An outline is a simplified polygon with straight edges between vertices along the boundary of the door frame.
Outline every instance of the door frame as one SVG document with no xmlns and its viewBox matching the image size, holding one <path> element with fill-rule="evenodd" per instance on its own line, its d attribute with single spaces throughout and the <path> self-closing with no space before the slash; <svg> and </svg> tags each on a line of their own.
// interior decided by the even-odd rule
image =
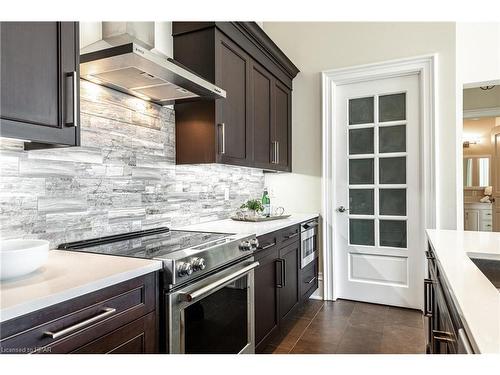
<svg viewBox="0 0 500 375">
<path fill-rule="evenodd" d="M 420 103 L 420 113 L 423 125 L 420 134 L 420 153 L 421 171 L 423 176 L 421 190 L 424 194 L 423 198 L 424 208 L 422 219 L 422 228 L 435 228 L 438 221 L 438 214 L 436 208 L 437 199 L 436 194 L 437 189 L 436 168 L 436 110 L 437 54 L 426 55 L 323 71 L 322 75 L 322 208 L 323 212 L 322 235 L 323 244 L 322 248 L 323 266 L 323 299 L 328 300 L 336 300 L 338 295 L 336 277 L 334 269 L 338 255 L 334 246 L 335 238 L 336 217 L 334 204 L 336 197 L 336 193 L 333 181 L 335 173 L 333 161 L 334 149 L 333 129 L 336 125 L 336 117 L 333 113 L 334 104 L 337 97 L 336 90 L 338 86 L 374 80 L 412 75 L 419 75 Z"/>
</svg>

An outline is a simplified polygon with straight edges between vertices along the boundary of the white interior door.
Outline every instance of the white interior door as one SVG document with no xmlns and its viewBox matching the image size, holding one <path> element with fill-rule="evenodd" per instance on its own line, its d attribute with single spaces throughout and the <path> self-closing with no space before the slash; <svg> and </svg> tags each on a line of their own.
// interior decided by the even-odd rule
<svg viewBox="0 0 500 375">
<path fill-rule="evenodd" d="M 423 256 L 424 236 L 421 220 L 423 215 L 420 155 L 419 85 L 418 74 L 338 86 L 335 105 L 336 127 L 334 134 L 334 194 L 336 207 L 334 228 L 336 288 L 337 296 L 341 298 L 413 308 L 421 308 L 423 299 L 422 293 L 424 262 Z"/>
</svg>

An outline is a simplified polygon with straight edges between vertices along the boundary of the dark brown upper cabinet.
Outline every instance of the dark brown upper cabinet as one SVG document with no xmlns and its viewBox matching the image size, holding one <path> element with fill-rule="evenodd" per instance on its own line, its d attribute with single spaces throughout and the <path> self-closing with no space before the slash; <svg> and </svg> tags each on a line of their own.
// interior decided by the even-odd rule
<svg viewBox="0 0 500 375">
<path fill-rule="evenodd" d="M 175 102 L 177 164 L 206 163 L 219 163 L 255 167 L 268 170 L 291 171 L 291 101 L 292 81 L 299 71 L 255 22 L 173 22 L 174 58 L 203 77 L 226 90 L 226 99 L 216 100 Z"/>
<path fill-rule="evenodd" d="M 51 147 L 51 145 L 62 146 L 76 146 L 80 144 L 79 121 L 79 30 L 77 22 L 0 22 L 1 44 L 1 77 L 0 136 L 26 140 L 33 143 L 26 143 L 27 148 Z"/>
</svg>

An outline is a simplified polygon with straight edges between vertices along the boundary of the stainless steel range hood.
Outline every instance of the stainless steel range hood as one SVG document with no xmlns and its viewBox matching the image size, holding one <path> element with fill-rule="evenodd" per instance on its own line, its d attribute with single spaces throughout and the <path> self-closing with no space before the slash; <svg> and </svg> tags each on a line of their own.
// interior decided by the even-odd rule
<svg viewBox="0 0 500 375">
<path fill-rule="evenodd" d="M 176 100 L 192 98 L 208 98 L 217 99 L 226 97 L 226 92 L 180 64 L 174 60 L 159 52 L 154 43 L 162 38 L 155 38 L 155 22 L 136 22 L 132 23 L 116 22 L 102 22 L 102 39 L 81 49 L 80 62 L 80 76 L 85 79 L 162 105 L 173 104 Z"/>
</svg>

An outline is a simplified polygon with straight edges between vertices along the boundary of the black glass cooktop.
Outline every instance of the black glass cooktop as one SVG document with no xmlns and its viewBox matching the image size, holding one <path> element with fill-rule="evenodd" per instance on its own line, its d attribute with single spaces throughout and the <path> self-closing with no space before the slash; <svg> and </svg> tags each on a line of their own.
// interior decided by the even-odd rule
<svg viewBox="0 0 500 375">
<path fill-rule="evenodd" d="M 193 247 L 227 237 L 229 234 L 170 230 L 167 228 L 156 228 L 156 229 L 104 237 L 69 243 L 59 245 L 59 249 L 112 255 L 133 257 L 150 259 L 155 258 L 168 258 L 168 254 L 176 251 Z"/>
</svg>

